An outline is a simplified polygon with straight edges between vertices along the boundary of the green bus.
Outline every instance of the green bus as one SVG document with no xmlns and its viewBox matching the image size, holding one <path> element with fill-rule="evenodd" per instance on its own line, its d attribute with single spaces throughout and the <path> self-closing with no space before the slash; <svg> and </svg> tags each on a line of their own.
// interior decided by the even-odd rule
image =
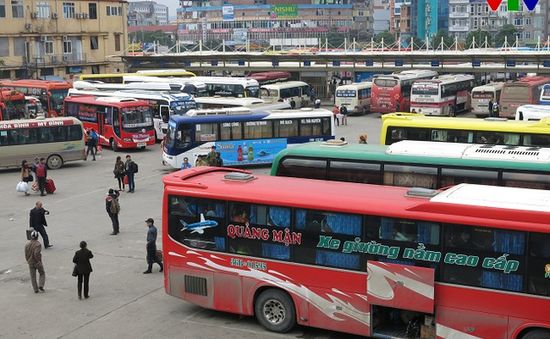
<svg viewBox="0 0 550 339">
<path fill-rule="evenodd" d="M 435 189 L 464 183 L 544 189 L 550 189 L 550 148 L 496 145 L 466 144 L 417 141 L 400 141 L 389 146 L 381 145 L 349 144 L 331 141 L 304 144 L 284 150 L 278 154 L 272 164 L 271 175 L 338 181 L 409 187 L 421 187 Z"/>
</svg>

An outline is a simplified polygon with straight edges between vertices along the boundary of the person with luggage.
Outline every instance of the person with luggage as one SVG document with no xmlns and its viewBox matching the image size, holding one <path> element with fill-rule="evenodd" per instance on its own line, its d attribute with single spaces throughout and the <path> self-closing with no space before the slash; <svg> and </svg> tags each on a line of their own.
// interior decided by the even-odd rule
<svg viewBox="0 0 550 339">
<path fill-rule="evenodd" d="M 154 225 L 154 221 L 151 217 L 146 220 L 146 224 L 148 228 L 146 249 L 147 251 L 147 257 L 148 269 L 142 273 L 147 274 L 152 273 L 152 269 L 153 263 L 157 263 L 160 267 L 159 272 L 163 272 L 163 265 L 160 259 L 157 255 L 156 244 L 157 233 L 157 229 Z"/>
<path fill-rule="evenodd" d="M 47 233 L 45 229 L 48 225 L 46 220 L 45 215 L 49 215 L 50 212 L 44 209 L 42 201 L 37 201 L 34 208 L 30 212 L 29 223 L 29 227 L 34 229 L 36 231 L 41 235 L 44 242 L 44 248 L 46 249 L 54 246 L 49 243 L 49 238 Z"/>
<path fill-rule="evenodd" d="M 77 286 L 78 298 L 82 300 L 82 287 L 84 287 L 84 298 L 87 299 L 89 298 L 89 280 L 90 274 L 93 270 L 90 261 L 93 257 L 92 253 L 87 247 L 87 243 L 84 241 L 80 241 L 80 250 L 76 251 L 72 261 L 75 265 L 73 273 L 74 277 L 76 273 L 77 281 Z"/>
<path fill-rule="evenodd" d="M 125 165 L 120 156 L 117 156 L 113 172 L 115 178 L 117 179 L 118 183 L 119 191 L 121 191 L 125 190 L 124 178 L 125 174 Z"/>
<path fill-rule="evenodd" d="M 38 239 L 38 231 L 32 231 L 30 237 L 31 238 L 25 246 L 24 253 L 25 251 L 25 257 L 29 268 L 31 284 L 35 293 L 41 292 L 45 292 L 44 288 L 45 282 L 45 272 L 42 261 L 41 252 L 41 245 Z M 36 272 L 40 273 L 38 283 L 36 277 Z"/>
<path fill-rule="evenodd" d="M 25 183 L 26 185 L 26 189 L 24 192 L 26 196 L 30 195 L 29 190 L 30 192 L 30 184 L 31 186 L 34 179 L 34 178 L 31 173 L 31 168 L 26 160 L 23 160 L 21 166 L 21 182 Z"/>
<path fill-rule="evenodd" d="M 93 129 L 91 130 L 86 132 L 87 136 L 87 140 L 86 143 L 87 147 L 86 156 L 84 160 L 87 160 L 89 154 L 91 153 L 93 158 L 92 160 L 95 161 L 96 159 L 96 153 L 95 149 L 96 149 L 95 143 L 96 139 L 94 137 L 94 133 Z"/>
<path fill-rule="evenodd" d="M 45 162 L 45 158 L 40 158 L 40 162 L 36 165 L 35 170 L 34 169 L 37 178 L 38 186 L 40 193 L 41 197 L 46 195 L 45 191 L 46 189 L 47 171 L 47 167 Z"/>
<path fill-rule="evenodd" d="M 118 217 L 120 210 L 120 205 L 118 200 L 119 196 L 119 192 L 112 189 L 109 189 L 107 197 L 105 198 L 105 202 L 106 210 L 112 222 L 113 232 L 109 235 L 117 235 L 119 232 L 119 221 Z"/>
<path fill-rule="evenodd" d="M 128 178 L 129 193 L 134 193 L 135 189 L 135 174 L 138 173 L 138 168 L 137 164 L 133 161 L 130 155 L 126 155 L 125 169 L 125 173 Z"/>
</svg>

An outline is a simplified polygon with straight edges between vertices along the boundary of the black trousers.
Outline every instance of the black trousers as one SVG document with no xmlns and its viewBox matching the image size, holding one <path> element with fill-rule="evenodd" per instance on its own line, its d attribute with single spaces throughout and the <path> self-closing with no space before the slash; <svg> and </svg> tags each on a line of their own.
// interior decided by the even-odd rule
<svg viewBox="0 0 550 339">
<path fill-rule="evenodd" d="M 43 240 L 45 248 L 49 246 L 49 238 L 44 226 L 33 226 L 33 227 L 41 236 Z"/>
<path fill-rule="evenodd" d="M 77 282 L 78 296 L 81 297 L 82 295 L 82 284 L 84 287 L 84 297 L 88 298 L 89 294 L 89 281 L 90 273 L 85 273 L 87 274 L 78 274 L 77 278 Z"/>
<path fill-rule="evenodd" d="M 41 193 L 42 194 L 44 194 L 46 182 L 46 177 L 37 177 L 38 186 Z"/>
<path fill-rule="evenodd" d="M 118 182 L 119 190 L 124 190 L 125 188 L 124 180 L 124 176 L 116 176 Z"/>
<path fill-rule="evenodd" d="M 95 158 L 95 156 L 97 152 L 96 147 L 97 146 L 91 145 L 90 144 L 87 146 L 86 159 L 89 153 L 91 153 L 93 157 L 94 160 Z"/>
<path fill-rule="evenodd" d="M 156 245 L 148 245 L 146 246 L 147 254 L 148 272 L 152 270 L 153 263 L 157 263 L 159 265 L 161 269 L 163 269 L 163 265 L 162 263 L 157 256 L 156 249 Z"/>
<path fill-rule="evenodd" d="M 110 213 L 108 213 L 111 220 L 112 221 L 113 233 L 119 233 L 119 225 L 118 214 L 108 212 Z"/>
</svg>

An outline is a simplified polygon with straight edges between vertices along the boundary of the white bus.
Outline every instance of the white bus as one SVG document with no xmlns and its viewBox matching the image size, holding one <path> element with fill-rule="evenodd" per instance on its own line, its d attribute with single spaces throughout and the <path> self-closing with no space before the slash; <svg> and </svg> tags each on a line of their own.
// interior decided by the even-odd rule
<svg viewBox="0 0 550 339">
<path fill-rule="evenodd" d="M 56 118 L 0 121 L 0 167 L 20 167 L 23 160 L 27 160 L 31 164 L 35 158 L 45 158 L 48 169 L 57 169 L 67 162 L 85 159 L 85 144 L 82 123 L 78 119 L 71 117 L 61 117 Z"/>
<path fill-rule="evenodd" d="M 290 103 L 294 102 L 295 103 L 293 108 L 298 108 L 307 106 L 310 101 L 311 87 L 307 83 L 300 81 L 287 81 L 277 83 L 269 84 L 261 86 L 261 98 L 268 102 L 279 102 L 281 101 Z"/>
<path fill-rule="evenodd" d="M 143 89 L 147 86 L 152 86 L 151 88 L 155 88 L 154 86 L 168 86 L 169 90 L 182 92 L 190 94 L 196 97 L 201 97 L 208 96 L 208 93 L 206 84 L 199 81 L 191 80 L 191 78 L 163 77 L 157 77 L 138 75 L 125 75 L 123 78 L 123 84 L 130 86 L 130 85 L 139 86 L 144 86 Z"/>
<path fill-rule="evenodd" d="M 112 92 L 120 90 L 140 90 L 157 91 L 161 91 L 168 92 L 174 89 L 169 84 L 164 82 L 162 83 L 143 83 L 139 82 L 123 84 L 119 83 L 105 83 L 98 81 L 83 81 L 79 80 L 73 82 L 73 88 L 80 90 L 104 91 L 108 92 Z"/>
<path fill-rule="evenodd" d="M 360 82 L 337 87 L 335 91 L 335 106 L 339 107 L 341 112 L 344 106 L 348 114 L 365 114 L 370 111 L 371 95 L 372 82 Z"/>
<path fill-rule="evenodd" d="M 534 105 L 528 104 L 530 105 L 521 105 L 516 109 L 515 120 L 537 121 L 546 118 L 550 117 L 550 105 Z"/>
<path fill-rule="evenodd" d="M 92 91 L 80 90 L 76 88 L 69 89 L 69 96 L 86 95 L 90 95 L 98 97 L 106 96 L 128 98 L 132 98 L 146 101 L 150 104 L 153 114 L 155 137 L 157 141 L 163 140 L 166 132 L 168 120 L 171 115 L 184 115 L 188 110 L 196 108 L 196 103 L 191 95 L 184 93 L 171 93 L 151 91 L 129 90 L 116 91 L 112 92 L 104 91 Z"/>
<path fill-rule="evenodd" d="M 539 104 L 544 105 L 550 105 L 550 84 L 546 84 L 542 87 L 539 100 Z"/>
<path fill-rule="evenodd" d="M 455 116 L 457 112 L 467 112 L 470 108 L 470 92 L 474 85 L 475 76 L 464 74 L 456 74 L 452 75 L 443 75 L 430 80 L 420 80 L 413 83 L 411 90 L 411 100 L 410 111 L 427 115 L 440 115 Z"/>
<path fill-rule="evenodd" d="M 260 90 L 259 84 L 257 80 L 247 78 L 229 77 L 218 77 L 198 76 L 187 79 L 191 83 L 203 83 L 206 85 L 208 96 L 216 96 L 235 97 L 239 98 L 246 97 L 253 97 L 258 98 Z"/>
<path fill-rule="evenodd" d="M 488 116 L 490 112 L 489 111 L 489 102 L 498 103 L 500 99 L 500 97 L 504 83 L 490 83 L 485 85 L 476 87 L 472 89 L 471 94 L 471 104 L 472 112 L 478 117 Z"/>
</svg>

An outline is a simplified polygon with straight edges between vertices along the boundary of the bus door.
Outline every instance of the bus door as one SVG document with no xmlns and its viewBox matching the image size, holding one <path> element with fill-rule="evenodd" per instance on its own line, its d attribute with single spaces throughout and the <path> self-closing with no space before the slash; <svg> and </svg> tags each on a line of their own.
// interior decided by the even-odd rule
<svg viewBox="0 0 550 339">
<path fill-rule="evenodd" d="M 168 123 L 170 114 L 170 109 L 168 105 L 160 105 L 160 110 L 159 108 L 160 115 L 160 119 L 161 119 L 163 123 Z"/>
<path fill-rule="evenodd" d="M 97 120 L 98 124 L 97 129 L 97 133 L 99 133 L 99 135 L 104 135 L 105 129 L 105 124 L 107 119 L 108 121 L 109 117 L 109 112 L 107 107 L 98 107 L 97 116 Z"/>
<path fill-rule="evenodd" d="M 372 307 L 371 312 L 373 320 L 384 318 L 390 313 L 402 310 L 411 311 L 405 313 L 411 313 L 418 312 L 430 315 L 434 313 L 434 289 L 435 269 L 390 263 L 371 260 L 367 262 L 367 299 Z M 377 333 L 375 327 L 373 333 Z"/>
<path fill-rule="evenodd" d="M 114 133 L 119 139 L 121 136 L 121 132 L 120 128 L 121 124 L 120 113 L 118 108 L 113 108 L 112 111 L 112 124 Z"/>
</svg>

